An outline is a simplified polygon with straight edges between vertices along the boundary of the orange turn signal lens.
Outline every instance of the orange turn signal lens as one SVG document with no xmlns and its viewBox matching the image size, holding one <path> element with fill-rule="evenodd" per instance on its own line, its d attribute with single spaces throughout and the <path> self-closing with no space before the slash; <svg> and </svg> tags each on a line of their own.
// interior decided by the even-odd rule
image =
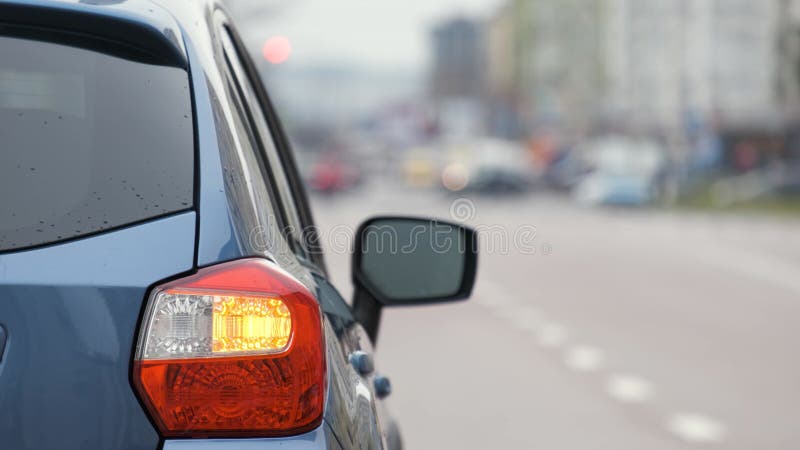
<svg viewBox="0 0 800 450">
<path fill-rule="evenodd" d="M 221 296 L 214 299 L 213 312 L 213 322 L 212 349 L 213 353 L 236 352 L 263 351 L 271 352 L 284 350 L 289 340 L 292 322 L 290 311 L 284 302 L 278 298 L 274 298 L 254 296 Z"/>
<path fill-rule="evenodd" d="M 245 259 L 202 269 L 195 275 L 155 288 L 148 301 L 137 348 L 133 378 L 137 391 L 163 435 L 173 437 L 276 436 L 303 433 L 321 424 L 325 389 L 324 339 L 319 305 L 310 292 L 290 275 L 263 259 Z"/>
</svg>

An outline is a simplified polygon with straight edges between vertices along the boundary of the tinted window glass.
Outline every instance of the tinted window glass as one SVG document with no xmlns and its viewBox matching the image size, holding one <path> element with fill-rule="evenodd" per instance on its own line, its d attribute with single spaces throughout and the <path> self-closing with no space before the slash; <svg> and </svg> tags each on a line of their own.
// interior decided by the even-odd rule
<svg viewBox="0 0 800 450">
<path fill-rule="evenodd" d="M 360 267 L 368 280 L 387 297 L 397 302 L 410 301 L 426 298 L 446 297 L 455 295 L 461 286 L 466 261 L 467 243 L 465 233 L 460 229 L 451 225 L 434 223 L 426 220 L 386 218 L 373 220 L 359 237 L 362 251 Z"/>
<path fill-rule="evenodd" d="M 284 258 L 290 248 L 282 234 L 282 221 L 275 208 L 275 198 L 264 177 L 262 165 L 257 153 L 256 138 L 248 120 L 247 115 L 231 74 L 225 65 L 224 72 L 230 109 L 230 115 L 227 121 L 231 127 L 230 142 L 224 145 L 235 150 L 237 158 L 230 161 L 226 175 L 226 188 L 231 196 L 231 203 L 236 206 L 241 218 L 236 225 L 243 227 L 239 232 L 248 238 L 250 246 L 259 253 L 266 252 L 272 255 L 280 263 L 290 264 Z"/>
<path fill-rule="evenodd" d="M 241 56 L 237 51 L 227 29 L 221 35 L 229 68 L 235 79 L 244 99 L 255 130 L 260 138 L 261 147 L 269 169 L 268 175 L 275 185 L 276 191 L 279 196 L 286 224 L 285 235 L 294 242 L 294 251 L 300 254 L 304 254 L 303 241 L 303 226 L 296 206 L 291 188 L 281 160 L 266 121 L 254 89 L 239 59 Z"/>
<path fill-rule="evenodd" d="M 136 62 L 82 48 L 0 35 L 0 251 L 34 246 L 108 229 L 192 207 L 193 189 L 193 130 L 188 75 L 183 69 Z"/>
</svg>

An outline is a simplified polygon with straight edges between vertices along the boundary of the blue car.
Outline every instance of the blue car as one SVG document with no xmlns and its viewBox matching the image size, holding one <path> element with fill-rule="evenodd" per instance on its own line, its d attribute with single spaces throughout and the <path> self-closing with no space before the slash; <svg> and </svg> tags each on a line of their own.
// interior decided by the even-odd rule
<svg viewBox="0 0 800 450">
<path fill-rule="evenodd" d="M 475 231 L 457 224 L 414 217 L 374 217 L 353 233 L 353 301 L 345 301 L 327 279 L 322 235 L 315 226 L 285 133 L 227 12 L 214 0 L 152 2 L 147 0 L 0 0 L 0 449 L 108 449 L 177 450 L 402 448 L 398 427 L 382 401 L 392 391 L 388 378 L 372 363 L 382 307 L 462 300 L 470 295 L 478 263 Z"/>
</svg>

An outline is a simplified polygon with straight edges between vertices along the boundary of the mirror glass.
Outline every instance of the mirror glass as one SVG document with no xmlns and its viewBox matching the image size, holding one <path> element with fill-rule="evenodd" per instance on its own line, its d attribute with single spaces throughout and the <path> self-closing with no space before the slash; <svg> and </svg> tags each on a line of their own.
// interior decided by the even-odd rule
<svg viewBox="0 0 800 450">
<path fill-rule="evenodd" d="M 359 237 L 361 252 L 360 264 L 357 270 L 373 290 L 377 290 L 383 302 L 400 303 L 436 299 L 446 300 L 460 292 L 468 256 L 467 230 L 459 226 L 425 219 L 401 218 L 381 218 L 370 221 L 363 229 Z"/>
</svg>

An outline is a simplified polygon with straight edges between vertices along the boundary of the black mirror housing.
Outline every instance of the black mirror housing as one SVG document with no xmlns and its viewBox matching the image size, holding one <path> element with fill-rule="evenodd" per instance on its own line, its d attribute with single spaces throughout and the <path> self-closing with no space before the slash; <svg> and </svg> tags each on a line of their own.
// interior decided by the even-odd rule
<svg viewBox="0 0 800 450">
<path fill-rule="evenodd" d="M 386 306 L 406 306 L 447 302 L 462 300 L 470 296 L 476 278 L 478 245 L 476 232 L 471 228 L 450 222 L 426 218 L 383 216 L 369 219 L 360 226 L 356 234 L 355 250 L 352 262 L 352 274 L 355 287 L 354 311 L 358 320 L 366 327 L 373 340 L 376 333 L 381 307 Z"/>
</svg>

